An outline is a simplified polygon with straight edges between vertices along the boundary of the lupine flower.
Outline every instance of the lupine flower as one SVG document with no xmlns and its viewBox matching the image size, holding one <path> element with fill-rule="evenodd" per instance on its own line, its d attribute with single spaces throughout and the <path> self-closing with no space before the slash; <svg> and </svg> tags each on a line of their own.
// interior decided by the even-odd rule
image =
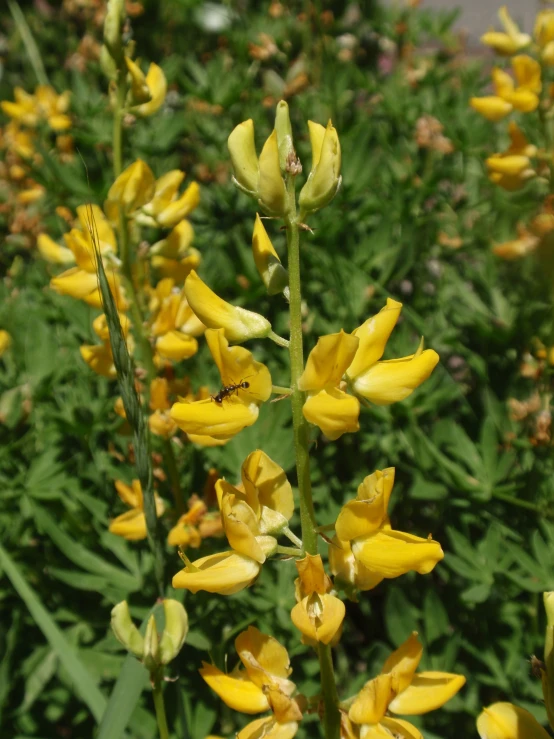
<svg viewBox="0 0 554 739">
<path fill-rule="evenodd" d="M 527 710 L 523 709 L 508 702 L 497 702 L 483 709 L 477 720 L 477 729 L 481 739 L 549 739 L 550 735 Z"/>
<path fill-rule="evenodd" d="M 517 86 L 509 74 L 502 69 L 494 68 L 491 73 L 496 94 L 491 96 L 477 97 L 471 98 L 470 105 L 478 112 L 490 121 L 496 122 L 508 115 L 513 109 L 523 112 L 532 112 L 539 106 L 539 94 L 542 88 L 540 64 L 528 55 L 518 55 L 512 59 L 512 66 Z"/>
<path fill-rule="evenodd" d="M 356 499 L 348 502 L 342 507 L 335 525 L 337 540 L 334 546 L 342 546 L 342 542 L 348 542 L 353 557 L 365 568 L 361 575 L 365 578 L 366 590 L 376 586 L 382 579 L 398 577 L 410 571 L 415 571 L 421 574 L 428 574 L 444 556 L 441 545 L 430 537 L 426 539 L 392 529 L 387 513 L 388 505 L 394 482 L 394 468 L 389 468 L 382 471 L 378 470 L 364 479 L 359 486 Z"/>
<path fill-rule="evenodd" d="M 139 480 L 133 480 L 131 486 L 119 480 L 114 483 L 121 500 L 132 509 L 111 520 L 109 527 L 109 531 L 128 540 L 140 540 L 146 538 L 147 534 L 146 518 L 144 513 L 142 488 Z M 155 493 L 156 514 L 159 517 L 164 513 L 165 505 L 162 499 Z"/>
<path fill-rule="evenodd" d="M 231 550 L 206 556 L 192 562 L 187 562 L 185 567 L 173 577 L 172 582 L 173 587 L 186 589 L 193 593 L 203 590 L 212 593 L 223 595 L 231 595 L 251 585 L 257 579 L 262 565 L 255 560 Z"/>
<path fill-rule="evenodd" d="M 534 32 L 535 39 L 541 50 L 541 59 L 544 64 L 550 65 L 554 65 L 554 10 L 546 9 L 539 12 L 536 17 Z"/>
<path fill-rule="evenodd" d="M 231 673 L 226 674 L 213 665 L 203 663 L 200 673 L 204 680 L 231 709 L 254 715 L 271 709 L 272 715 L 251 722 L 237 734 L 237 739 L 254 739 L 262 736 L 274 739 L 293 739 L 298 729 L 298 721 L 303 717 L 298 704 L 292 697 L 297 687 L 288 678 L 292 671 L 287 651 L 276 639 L 261 632 L 251 625 L 246 631 L 241 633 L 235 641 L 235 646 L 241 662 Z"/>
<path fill-rule="evenodd" d="M 331 579 L 325 574 L 320 554 L 313 556 L 308 554 L 304 559 L 295 561 L 299 576 L 296 585 L 297 604 L 293 608 L 291 612 L 291 620 L 302 634 L 302 642 L 314 646 L 319 642 L 333 645 L 337 643 L 340 637 L 345 613 L 344 603 L 338 598 L 330 593 L 332 586 Z"/>
<path fill-rule="evenodd" d="M 234 173 L 235 183 L 248 194 L 256 198 L 261 208 L 270 215 L 277 216 L 284 215 L 286 194 L 285 185 L 281 172 L 276 130 L 274 130 L 265 143 L 258 160 L 255 146 L 253 121 L 250 119 L 238 125 L 228 137 L 228 146 Z"/>
<path fill-rule="evenodd" d="M 271 378 L 268 369 L 261 363 L 254 360 L 251 352 L 240 346 L 230 347 L 222 329 L 216 330 L 209 329 L 205 334 L 211 354 L 218 368 L 224 386 L 239 385 L 244 381 L 248 382 L 248 389 L 238 389 L 219 403 L 210 398 L 190 403 L 182 402 L 175 403 L 171 410 L 171 416 L 182 430 L 190 436 L 201 437 L 210 437 L 216 440 L 227 440 L 257 420 L 259 413 L 259 405 L 270 397 L 272 388 Z"/>
<path fill-rule="evenodd" d="M 252 243 L 252 248 L 255 264 L 270 296 L 284 291 L 288 284 L 288 274 L 286 270 L 282 265 L 278 255 L 269 237 L 261 219 L 257 213 L 253 232 Z"/>
<path fill-rule="evenodd" d="M 111 210 L 115 203 L 127 217 L 134 213 L 153 198 L 155 186 L 155 178 L 149 166 L 143 161 L 139 159 L 124 170 L 116 179 L 109 190 L 105 208 L 107 213 L 113 213 L 114 217 L 109 218 L 114 222 L 118 222 L 118 213 Z"/>
<path fill-rule="evenodd" d="M 389 337 L 398 319 L 403 304 L 389 298 L 385 307 L 351 334 L 346 334 L 342 329 L 339 333 L 320 337 L 316 346 L 309 355 L 305 369 L 299 381 L 299 388 L 307 392 L 308 396 L 303 408 L 304 415 L 308 421 L 318 426 L 330 439 L 336 439 L 344 433 L 358 430 L 359 401 L 339 387 L 343 375 L 351 390 L 356 394 L 378 405 L 386 405 L 405 399 L 431 374 L 439 359 L 437 352 L 419 347 L 415 354 L 401 359 L 380 361 Z"/>
<path fill-rule="evenodd" d="M 193 269 L 186 280 L 184 289 L 186 297 L 190 306 L 200 321 L 211 329 L 221 329 L 228 340 L 234 343 L 241 343 L 249 339 L 266 337 L 271 332 L 271 324 L 261 315 L 226 302 L 214 293 L 201 279 Z"/>
<path fill-rule="evenodd" d="M 515 122 L 511 121 L 508 130 L 511 141 L 509 148 L 504 152 L 490 156 L 486 161 L 490 180 L 504 189 L 514 191 L 522 188 L 528 180 L 534 177 L 536 173 L 531 163 L 531 159 L 537 155 L 537 147 L 530 143 Z"/>
<path fill-rule="evenodd" d="M 193 495 L 189 502 L 189 510 L 181 516 L 175 525 L 170 531 L 168 537 L 168 544 L 185 548 L 189 547 L 194 548 L 198 548 L 204 538 L 219 536 L 223 535 L 223 527 L 220 512 L 209 512 L 204 501 Z"/>
<path fill-rule="evenodd" d="M 161 107 L 165 99 L 167 88 L 167 82 L 164 74 L 162 70 L 158 65 L 151 63 L 146 76 L 135 62 L 128 57 L 124 57 L 128 69 L 131 80 L 131 86 L 128 104 L 131 105 L 131 112 L 138 116 L 145 117 L 152 115 Z"/>
<path fill-rule="evenodd" d="M 198 206 L 200 199 L 200 192 L 198 183 L 192 182 L 180 196 L 179 188 L 185 176 L 184 172 L 180 170 L 172 170 L 156 180 L 153 196 L 143 209 L 137 220 L 147 225 L 155 225 L 165 228 L 172 228 L 185 218 Z"/>
<path fill-rule="evenodd" d="M 512 19 L 506 7 L 502 6 L 498 12 L 498 16 L 505 31 L 489 31 L 481 37 L 481 42 L 491 47 L 497 52 L 501 54 L 510 55 L 514 54 L 529 45 L 531 38 L 528 34 L 522 33 L 517 25 Z"/>
<path fill-rule="evenodd" d="M 341 166 L 341 149 L 337 132 L 330 119 L 326 127 L 312 121 L 308 121 L 309 130 L 312 153 L 312 167 L 307 180 L 299 195 L 299 205 L 303 212 L 308 213 L 318 210 L 328 204 L 334 196 L 340 186 L 341 180 L 340 172 Z"/>
<path fill-rule="evenodd" d="M 42 121 L 46 121 L 50 128 L 55 131 L 63 131 L 71 127 L 71 119 L 67 114 L 71 92 L 67 91 L 58 95 L 50 85 L 39 85 L 33 95 L 18 87 L 14 89 L 15 102 L 7 101 L 1 101 L 0 106 L 3 112 L 15 121 L 28 127 L 34 128 L 39 125 Z"/>
<path fill-rule="evenodd" d="M 105 314 L 102 314 L 93 321 L 93 329 L 98 337 L 102 340 L 102 345 L 84 345 L 80 347 L 80 352 L 83 359 L 93 371 L 100 375 L 110 379 L 114 379 L 118 376 L 113 361 L 113 357 L 108 326 Z M 132 351 L 133 345 L 132 340 L 129 336 L 129 330 L 130 326 L 128 318 L 123 314 L 119 313 L 119 318 L 123 334 L 127 342 L 129 351 Z"/>
<path fill-rule="evenodd" d="M 406 739 L 423 739 L 422 734 L 410 722 L 387 716 L 388 712 L 401 715 L 421 715 L 440 708 L 458 692 L 465 683 L 465 676 L 434 671 L 415 673 L 424 650 L 417 637 L 417 632 L 413 632 L 411 636 L 387 659 L 380 674 L 366 683 L 356 697 L 349 710 L 347 720 L 343 721 L 345 738 L 350 739 L 397 736 Z"/>
<path fill-rule="evenodd" d="M 193 229 L 189 221 L 183 220 L 177 224 L 165 238 L 153 244 L 149 251 L 150 261 L 154 269 L 163 277 L 169 277 L 179 284 L 183 283 L 192 270 L 198 268 L 201 260 L 200 253 L 191 246 L 194 235 Z"/>
</svg>

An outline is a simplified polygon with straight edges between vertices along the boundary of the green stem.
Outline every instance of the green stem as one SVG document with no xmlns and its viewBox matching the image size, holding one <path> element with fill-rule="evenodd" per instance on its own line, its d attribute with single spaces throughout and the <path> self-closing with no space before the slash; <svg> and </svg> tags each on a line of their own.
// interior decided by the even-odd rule
<svg viewBox="0 0 554 739">
<path fill-rule="evenodd" d="M 160 739 L 169 739 L 169 733 L 166 716 L 165 707 L 162 689 L 162 681 L 159 679 L 155 679 L 152 686 L 153 690 L 152 691 L 153 698 Z"/>
<path fill-rule="evenodd" d="M 273 394 L 282 395 L 290 395 L 292 392 L 291 388 L 282 386 L 273 385 L 272 388 L 272 392 Z"/>
<path fill-rule="evenodd" d="M 303 543 L 287 526 L 281 532 L 297 547 L 303 550 Z"/>
<path fill-rule="evenodd" d="M 114 178 L 117 178 L 121 173 L 123 169 L 123 148 L 122 144 L 123 138 L 123 118 L 124 108 L 127 91 L 126 70 L 120 69 L 117 74 L 117 86 L 115 100 L 115 106 L 113 124 L 113 168 Z"/>
<path fill-rule="evenodd" d="M 44 66 L 40 52 L 29 26 L 21 9 L 15 0 L 8 0 L 8 6 L 25 47 L 28 56 L 38 82 L 41 85 L 49 85 L 49 81 Z"/>
<path fill-rule="evenodd" d="M 318 551 L 318 536 L 312 497 L 310 470 L 308 424 L 303 415 L 303 409 L 305 394 L 299 389 L 298 384 L 304 368 L 301 304 L 301 283 L 300 260 L 299 225 L 296 209 L 295 186 L 294 176 L 290 173 L 287 177 L 287 207 L 285 219 L 287 242 L 290 297 L 290 329 L 291 401 L 293 420 L 293 432 L 295 449 L 303 548 L 307 554 L 316 555 Z M 320 643 L 318 647 L 323 701 L 324 705 L 324 726 L 326 739 L 339 739 L 340 727 L 340 713 L 338 709 L 338 699 L 330 647 Z"/>
<path fill-rule="evenodd" d="M 495 498 L 518 507 L 536 512 L 540 512 L 541 510 L 540 506 L 531 502 L 518 499 L 513 496 L 500 492 L 492 490 L 492 496 Z"/>
<path fill-rule="evenodd" d="M 296 205 L 294 185 L 294 177 L 290 174 L 287 179 L 287 214 L 285 220 L 287 242 L 290 297 L 290 333 L 291 397 L 294 441 L 300 505 L 300 515 L 303 543 L 306 552 L 313 555 L 318 553 L 318 543 L 312 497 L 310 472 L 308 424 L 303 415 L 304 394 L 297 386 L 304 369 L 301 304 L 301 291 L 299 229 L 296 214 Z"/>
<path fill-rule="evenodd" d="M 304 553 L 303 549 L 294 547 L 282 546 L 284 545 L 278 545 L 276 549 L 276 553 L 294 557 L 299 558 L 303 557 Z"/>
<path fill-rule="evenodd" d="M 318 646 L 322 691 L 322 695 L 325 708 L 323 719 L 325 734 L 326 739 L 338 739 L 340 735 L 340 727 L 341 721 L 340 712 L 338 707 L 339 703 L 338 695 L 334 675 L 332 653 L 331 647 L 320 642 Z"/>
<path fill-rule="evenodd" d="M 164 442 L 164 459 L 168 474 L 170 486 L 174 499 L 177 515 L 180 516 L 185 512 L 185 504 L 183 495 L 180 484 L 180 478 L 178 469 L 172 444 L 170 438 Z"/>
</svg>

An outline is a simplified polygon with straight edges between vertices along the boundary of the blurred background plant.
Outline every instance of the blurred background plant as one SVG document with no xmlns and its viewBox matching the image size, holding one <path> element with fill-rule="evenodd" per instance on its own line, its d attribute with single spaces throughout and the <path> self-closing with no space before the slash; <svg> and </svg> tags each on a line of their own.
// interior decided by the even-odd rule
<svg viewBox="0 0 554 739">
<path fill-rule="evenodd" d="M 422 333 L 442 359 L 430 380 L 405 402 L 386 408 L 364 408 L 363 432 L 329 444 L 317 438 L 314 497 L 320 518 L 332 521 L 360 482 L 360 459 L 366 471 L 395 465 L 394 526 L 425 536 L 432 530 L 445 551 L 445 560 L 426 578 L 408 575 L 347 605 L 349 626 L 337 651 L 337 680 L 350 695 L 380 669 L 386 655 L 417 629 L 425 648 L 422 666 L 463 673 L 469 684 L 443 710 L 426 716 L 426 738 L 460 739 L 475 733 L 474 722 L 483 705 L 509 699 L 545 722 L 540 683 L 530 672 L 529 655 L 542 652 L 544 621 L 540 593 L 554 589 L 553 470 L 550 408 L 551 286 L 538 260 L 501 261 L 490 245 L 513 239 L 518 222 L 534 218 L 545 194 L 540 177 L 509 193 L 487 179 L 485 159 L 508 146 L 505 124 L 496 129 L 469 107 L 469 99 L 487 93 L 489 58 L 469 53 L 451 28 L 456 15 L 406 7 L 386 10 L 376 4 L 244 2 L 237 6 L 182 0 L 127 2 L 134 41 L 142 59 L 158 62 L 167 80 L 166 99 L 155 116 L 139 120 L 129 113 L 123 119 L 123 166 L 143 159 L 156 177 L 180 169 L 201 184 L 201 201 L 190 217 L 204 273 L 219 296 L 259 308 L 279 334 L 286 334 L 260 284 L 251 252 L 251 203 L 231 186 L 226 137 L 237 123 L 252 117 L 261 142 L 271 132 L 275 102 L 288 99 L 295 131 L 304 131 L 304 120 L 333 120 L 341 139 L 343 185 L 331 208 L 321 212 L 315 232 L 303 240 L 305 346 L 342 325 L 350 331 L 391 297 L 404 302 L 402 319 L 390 340 L 390 356 L 405 356 Z M 133 453 L 114 408 L 119 393 L 113 381 L 93 373 L 80 356 L 81 346 L 99 344 L 91 324 L 99 311 L 47 287 L 55 269 L 45 263 L 36 241 L 41 232 L 59 240 L 83 202 L 104 203 L 112 185 L 112 122 L 100 60 L 105 3 L 69 1 L 21 5 L 22 15 L 2 12 L 0 99 L 13 102 L 16 87 L 40 99 L 38 84 L 51 84 L 56 115 L 68 116 L 72 126 L 59 133 L 49 118 L 15 128 L 8 109 L 1 122 L 0 225 L 3 234 L 0 327 L 9 333 L 0 362 L 0 473 L 4 489 L 1 506 L 0 593 L 8 627 L 1 636 L 0 723 L 5 736 L 92 736 L 126 657 L 109 630 L 107 612 L 126 598 L 136 620 L 144 620 L 156 595 L 150 550 L 109 533 L 109 521 L 121 513 L 113 481 L 133 482 Z M 186 601 L 190 630 L 166 691 L 169 723 L 183 736 L 230 735 L 241 721 L 201 685 L 195 670 L 208 653 L 221 668 L 237 634 L 253 623 L 288 645 L 298 689 L 313 694 L 319 665 L 295 634 L 289 613 L 294 603 L 279 581 L 293 579 L 293 562 L 265 568 L 255 588 L 222 601 L 201 593 Z M 286 403 L 265 404 L 257 424 L 222 447 L 176 446 L 182 491 L 214 504 L 212 469 L 237 482 L 244 457 L 259 446 L 290 474 L 294 464 Z M 147 693 L 147 671 L 133 672 L 127 661 L 125 679 L 134 679 L 134 692 L 118 696 L 117 713 L 130 713 L 129 736 L 152 737 L 157 729 Z M 185 366 L 190 390 L 219 389 L 219 379 L 203 347 Z M 277 378 L 284 369 L 278 348 L 261 341 L 255 352 Z M 158 489 L 169 492 L 159 448 L 152 458 Z M 219 549 L 219 543 L 197 537 L 200 557 Z M 47 80 L 37 77 L 37 60 L 29 50 L 29 34 L 34 40 Z M 525 131 L 532 145 L 538 130 L 526 114 Z M 301 157 L 309 158 L 308 135 L 297 142 Z M 310 736 L 307 723 L 297 736 Z"/>
</svg>

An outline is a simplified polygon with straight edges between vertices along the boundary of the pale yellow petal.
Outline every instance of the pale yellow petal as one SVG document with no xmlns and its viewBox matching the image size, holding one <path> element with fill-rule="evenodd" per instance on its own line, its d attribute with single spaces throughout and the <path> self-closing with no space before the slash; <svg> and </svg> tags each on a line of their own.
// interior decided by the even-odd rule
<svg viewBox="0 0 554 739">
<path fill-rule="evenodd" d="M 238 183 L 245 189 L 253 193 L 257 192 L 259 172 L 258 158 L 256 153 L 254 137 L 254 126 L 252 118 L 238 125 L 233 131 L 228 138 L 228 146 L 235 177 Z"/>
<path fill-rule="evenodd" d="M 348 713 L 350 720 L 358 724 L 378 724 L 384 716 L 386 712 L 390 701 L 394 694 L 392 688 L 392 676 L 389 674 L 381 674 L 366 683 L 352 704 Z"/>
<path fill-rule="evenodd" d="M 496 96 L 484 96 L 482 97 L 472 97 L 470 100 L 471 107 L 477 112 L 482 115 L 488 120 L 492 122 L 498 122 L 507 116 L 513 109 L 512 103 L 507 101 L 500 97 Z"/>
<path fill-rule="evenodd" d="M 388 298 L 385 306 L 374 316 L 368 319 L 359 327 L 352 334 L 359 339 L 359 346 L 354 358 L 347 370 L 348 376 L 353 379 L 364 372 L 377 362 L 382 356 L 391 333 L 398 320 L 402 307 L 401 303 L 392 299 Z"/>
<path fill-rule="evenodd" d="M 406 689 L 412 681 L 416 670 L 422 657 L 423 647 L 418 638 L 417 632 L 413 632 L 404 643 L 388 657 L 381 671 L 383 673 L 390 673 L 393 681 L 393 690 L 397 695 Z"/>
<path fill-rule="evenodd" d="M 196 339 L 188 335 L 176 330 L 172 330 L 157 339 L 156 344 L 156 352 L 163 358 L 178 362 L 191 357 L 198 352 L 198 343 Z"/>
<path fill-rule="evenodd" d="M 410 685 L 393 699 L 389 705 L 390 711 L 403 715 L 420 715 L 438 709 L 456 695 L 466 682 L 465 677 L 461 675 L 432 671 L 415 674 Z"/>
<path fill-rule="evenodd" d="M 484 708 L 477 720 L 477 729 L 481 739 L 549 739 L 550 735 L 529 712 L 508 702 L 498 702 Z"/>
<path fill-rule="evenodd" d="M 255 714 L 269 709 L 269 704 L 262 690 L 251 681 L 246 675 L 242 678 L 238 678 L 232 675 L 225 674 L 213 665 L 203 663 L 203 667 L 199 671 L 202 677 L 214 692 L 222 699 L 225 704 L 234 710 L 249 714 Z"/>
<path fill-rule="evenodd" d="M 75 262 L 75 258 L 73 252 L 69 249 L 58 244 L 46 234 L 39 234 L 37 241 L 37 247 L 42 257 L 47 261 L 54 264 L 70 264 Z"/>
<path fill-rule="evenodd" d="M 359 420 L 360 404 L 356 398 L 336 388 L 330 388 L 322 390 L 315 395 L 308 397 L 303 407 L 303 416 L 311 423 L 319 427 L 326 437 L 332 440 L 336 440 L 345 433 L 352 433 L 359 430 Z"/>
<path fill-rule="evenodd" d="M 406 398 L 429 377 L 439 360 L 439 355 L 433 350 L 426 350 L 418 354 L 397 360 L 379 362 L 354 379 L 353 388 L 355 392 L 377 405 L 386 405 L 400 401 Z"/>
<path fill-rule="evenodd" d="M 249 586 L 258 577 L 261 567 L 259 563 L 252 559 L 231 551 L 227 551 L 217 554 L 209 555 L 193 562 L 193 569 L 184 568 L 173 577 L 172 584 L 174 588 L 186 589 L 194 593 L 202 590 L 223 595 L 231 595 Z"/>
<path fill-rule="evenodd" d="M 259 412 L 256 403 L 245 404 L 234 398 L 226 399 L 221 405 L 210 399 L 212 398 L 191 403 L 181 402 L 174 403 L 170 413 L 171 417 L 183 431 L 190 435 L 226 439 L 240 432 L 245 428 L 254 424 L 258 417 Z"/>
<path fill-rule="evenodd" d="M 384 578 L 394 578 L 402 575 L 410 571 L 416 571 L 421 574 L 428 574 L 445 556 L 439 543 L 431 539 L 426 539 L 402 532 L 386 529 L 371 535 L 354 540 L 351 545 L 354 556 L 361 561 L 363 565 L 372 571 L 382 574 Z"/>
<path fill-rule="evenodd" d="M 348 334 L 341 330 L 341 332 L 320 337 L 316 345 L 309 354 L 305 368 L 298 382 L 299 389 L 306 391 L 318 391 L 329 386 L 334 387 L 338 386 L 345 372 L 352 362 L 360 344 L 359 338 L 353 334 Z"/>
</svg>

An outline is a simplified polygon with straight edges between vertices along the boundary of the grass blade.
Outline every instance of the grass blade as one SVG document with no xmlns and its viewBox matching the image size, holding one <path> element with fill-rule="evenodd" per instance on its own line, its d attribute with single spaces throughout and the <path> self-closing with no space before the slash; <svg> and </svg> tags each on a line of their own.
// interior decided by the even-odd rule
<svg viewBox="0 0 554 739">
<path fill-rule="evenodd" d="M 107 701 L 88 671 L 80 660 L 73 646 L 68 643 L 64 635 L 43 605 L 34 591 L 28 584 L 17 566 L 0 544 L 0 565 L 6 574 L 12 585 L 27 607 L 33 618 L 73 681 L 73 687 L 76 694 L 82 699 L 99 723 L 106 709 Z"/>
</svg>

